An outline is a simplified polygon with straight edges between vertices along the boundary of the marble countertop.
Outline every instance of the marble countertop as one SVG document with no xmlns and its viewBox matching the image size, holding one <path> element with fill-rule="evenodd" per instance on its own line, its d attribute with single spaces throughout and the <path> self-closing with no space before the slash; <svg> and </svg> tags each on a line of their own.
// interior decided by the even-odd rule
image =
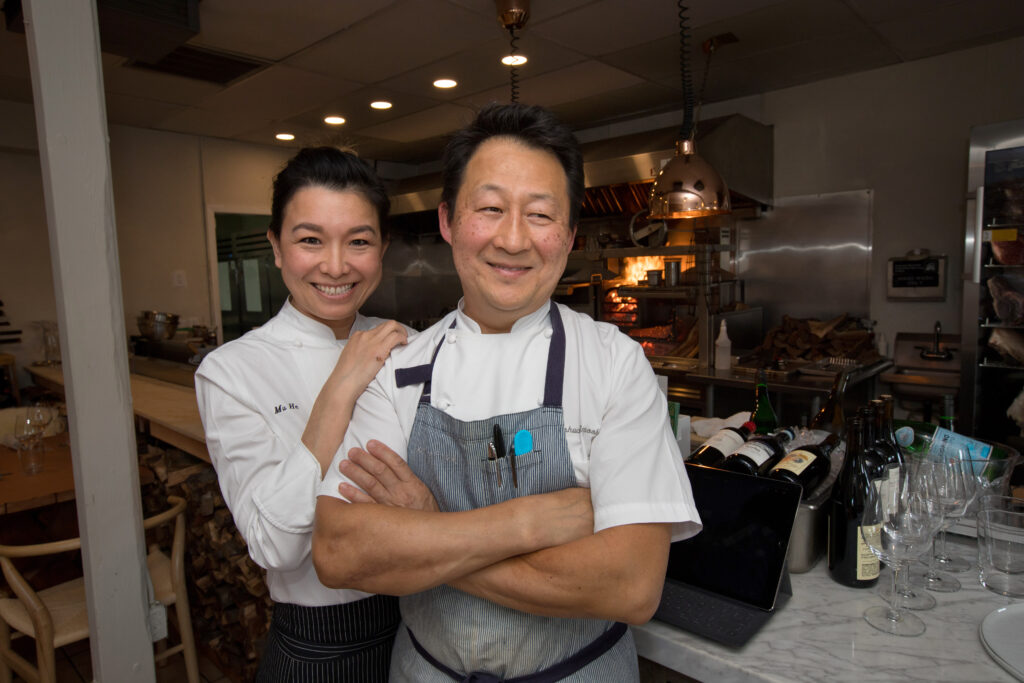
<svg viewBox="0 0 1024 683">
<path fill-rule="evenodd" d="M 865 608 L 883 603 L 875 588 L 852 590 L 829 579 L 824 558 L 810 572 L 792 575 L 793 597 L 750 642 L 740 649 L 728 648 L 655 620 L 633 629 L 639 655 L 701 681 L 722 682 L 919 681 L 991 682 L 1016 680 L 990 657 L 979 640 L 978 627 L 985 616 L 999 607 L 1021 602 L 992 593 L 980 585 L 976 570 L 957 574 L 964 588 L 955 593 L 934 593 L 939 605 L 931 610 L 914 612 L 926 623 L 926 633 L 917 637 L 889 636 L 869 626 L 861 617 Z M 959 555 L 974 556 L 974 540 L 951 537 L 950 545 Z M 889 571 L 884 570 L 879 582 L 889 582 Z"/>
</svg>

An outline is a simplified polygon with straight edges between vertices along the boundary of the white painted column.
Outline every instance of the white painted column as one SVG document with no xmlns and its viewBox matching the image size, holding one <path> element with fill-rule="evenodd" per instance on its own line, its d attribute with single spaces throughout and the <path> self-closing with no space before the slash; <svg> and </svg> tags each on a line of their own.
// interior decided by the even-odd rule
<svg viewBox="0 0 1024 683">
<path fill-rule="evenodd" d="M 149 632 L 144 540 L 141 527 L 141 506 L 120 279 L 99 42 L 95 2 L 26 0 L 24 8 L 62 351 L 64 381 L 68 405 L 78 518 L 81 534 L 94 680 L 106 683 L 152 683 L 156 678 Z"/>
</svg>

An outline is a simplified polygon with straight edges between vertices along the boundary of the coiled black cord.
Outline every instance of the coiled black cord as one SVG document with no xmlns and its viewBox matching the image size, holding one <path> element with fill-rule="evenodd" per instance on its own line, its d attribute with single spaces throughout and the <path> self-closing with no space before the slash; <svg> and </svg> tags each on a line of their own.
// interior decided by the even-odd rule
<svg viewBox="0 0 1024 683">
<path fill-rule="evenodd" d="M 689 67 L 688 52 L 689 48 L 688 19 L 686 15 L 687 8 L 683 5 L 683 0 L 677 0 L 680 42 L 680 70 L 683 94 L 684 110 L 684 118 L 680 133 L 680 139 L 689 139 L 694 129 L 694 100 L 693 89 Z"/>
<path fill-rule="evenodd" d="M 517 65 L 512 64 L 509 71 L 510 77 L 510 103 L 518 103 L 519 87 L 519 77 Z M 510 39 L 510 56 L 516 56 L 518 40 L 514 27 L 509 27 Z"/>
</svg>

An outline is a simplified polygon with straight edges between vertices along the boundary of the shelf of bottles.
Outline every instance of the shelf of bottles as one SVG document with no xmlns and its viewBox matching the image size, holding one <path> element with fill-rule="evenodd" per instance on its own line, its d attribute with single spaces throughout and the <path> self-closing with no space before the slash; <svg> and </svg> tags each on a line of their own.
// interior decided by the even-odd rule
<svg viewBox="0 0 1024 683">
<path fill-rule="evenodd" d="M 985 163 L 980 250 L 981 265 L 977 323 L 974 352 L 976 372 L 973 385 L 965 389 L 973 404 L 971 408 L 972 424 L 966 425 L 967 433 L 983 438 L 999 440 L 1020 430 L 1007 415 L 1007 409 L 1024 388 L 1024 223 L 1021 219 L 1024 202 L 1024 147 L 986 151 Z"/>
</svg>

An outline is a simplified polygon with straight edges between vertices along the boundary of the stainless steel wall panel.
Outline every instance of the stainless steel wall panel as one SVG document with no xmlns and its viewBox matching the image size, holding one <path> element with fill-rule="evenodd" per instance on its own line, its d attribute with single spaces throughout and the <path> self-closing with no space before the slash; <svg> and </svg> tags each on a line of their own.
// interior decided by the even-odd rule
<svg viewBox="0 0 1024 683">
<path fill-rule="evenodd" d="M 777 198 L 773 209 L 754 221 L 738 221 L 739 239 L 736 275 L 745 281 L 747 304 L 764 307 L 766 329 L 778 325 L 784 315 L 802 318 L 828 319 L 844 313 L 857 317 L 868 317 L 870 309 L 872 194 L 870 189 L 809 196 Z"/>
</svg>

